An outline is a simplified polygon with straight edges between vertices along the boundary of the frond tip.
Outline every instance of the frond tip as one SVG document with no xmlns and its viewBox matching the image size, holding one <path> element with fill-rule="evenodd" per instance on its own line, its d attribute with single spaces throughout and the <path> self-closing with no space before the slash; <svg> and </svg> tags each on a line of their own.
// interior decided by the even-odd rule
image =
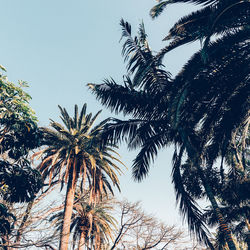
<svg viewBox="0 0 250 250">
<path fill-rule="evenodd" d="M 153 7 L 150 11 L 150 16 L 153 18 L 157 18 L 164 10 L 169 3 L 169 1 L 165 1 L 161 2 Z"/>
</svg>

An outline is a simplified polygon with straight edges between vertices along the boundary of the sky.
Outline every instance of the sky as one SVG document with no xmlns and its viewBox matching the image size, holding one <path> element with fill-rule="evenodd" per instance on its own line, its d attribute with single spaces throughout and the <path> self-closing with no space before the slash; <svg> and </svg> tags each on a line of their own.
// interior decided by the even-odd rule
<svg viewBox="0 0 250 250">
<path fill-rule="evenodd" d="M 143 20 L 148 36 L 150 46 L 155 52 L 166 45 L 162 40 L 171 26 L 182 16 L 194 10 L 194 6 L 186 5 L 172 5 L 158 18 L 154 21 L 149 15 L 150 10 L 157 2 L 153 0 L 110 0 L 106 1 L 100 0 L 93 1 L 87 0 L 16 0 L 6 1 L 0 0 L 1 7 L 0 50 L 0 62 L 7 70 L 8 79 L 13 82 L 20 80 L 27 81 L 30 87 L 27 91 L 32 97 L 31 105 L 38 117 L 40 126 L 47 126 L 50 118 L 59 122 L 59 112 L 58 105 L 64 106 L 71 114 L 75 104 L 81 106 L 86 102 L 88 106 L 88 111 L 95 113 L 102 108 L 101 120 L 113 115 L 108 110 L 101 106 L 85 85 L 89 83 L 101 83 L 104 79 L 112 77 L 118 82 L 122 82 L 122 77 L 125 72 L 126 66 L 121 55 L 122 42 L 118 43 L 121 36 L 121 30 L 119 23 L 122 18 L 131 24 L 133 33 L 136 34 L 139 25 Z M 128 168 L 121 177 L 121 185 L 122 193 L 119 197 L 124 197 L 131 201 L 142 200 L 142 205 L 146 212 L 154 214 L 168 224 L 176 224 L 181 225 L 181 218 L 175 205 L 175 199 L 173 187 L 171 183 L 171 158 L 172 152 L 171 148 L 160 152 L 157 160 L 153 163 L 148 177 L 141 183 L 135 183 L 131 177 L 131 163 L 137 152 L 126 151 L 126 145 L 121 145 L 119 152 L 122 160 Z M 199 48 L 199 43 L 194 43 L 169 53 L 166 57 L 164 62 L 167 70 L 174 75 L 179 71 L 187 59 Z"/>
</svg>

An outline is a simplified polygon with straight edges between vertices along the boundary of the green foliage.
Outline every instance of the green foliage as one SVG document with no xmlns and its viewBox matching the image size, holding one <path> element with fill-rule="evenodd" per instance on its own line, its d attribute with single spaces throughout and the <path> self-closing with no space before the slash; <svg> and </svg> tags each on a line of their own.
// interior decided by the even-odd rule
<svg viewBox="0 0 250 250">
<path fill-rule="evenodd" d="M 11 213 L 9 212 L 7 207 L 4 204 L 0 203 L 0 242 L 3 244 L 5 244 L 8 236 L 11 232 L 14 226 L 14 222 L 16 221 L 16 217 Z M 7 249 L 5 246 L 3 249 Z"/>
<path fill-rule="evenodd" d="M 23 88 L 28 86 L 25 82 L 19 81 L 18 85 L 8 81 L 7 76 L 1 74 L 0 77 L 0 152 L 1 156 L 0 163 L 0 198 L 9 204 L 19 202 L 28 202 L 33 200 L 43 185 L 42 177 L 39 172 L 30 167 L 30 163 L 28 159 L 28 155 L 31 149 L 34 149 L 41 145 L 42 136 L 37 125 L 37 119 L 33 111 L 28 104 L 31 99 L 30 95 L 25 92 Z M 3 245 L 7 242 L 14 226 L 15 218 L 13 214 L 8 212 L 7 207 L 0 203 L 0 226 L 0 235 Z M 1 66 L 0 68 L 4 71 L 6 70 Z"/>
<path fill-rule="evenodd" d="M 124 37 L 128 39 L 124 44 L 123 51 L 125 57 L 128 61 L 128 75 L 134 74 L 131 80 L 132 84 L 127 84 L 127 77 L 124 77 L 124 86 L 117 84 L 113 81 L 106 81 L 102 84 L 98 85 L 93 84 L 89 85 L 102 103 L 117 112 L 122 112 L 125 114 L 132 114 L 133 119 L 125 121 L 114 119 L 112 124 L 106 126 L 104 135 L 109 139 L 115 142 L 124 139 L 128 142 L 128 146 L 132 149 L 139 148 L 140 150 L 133 163 L 133 177 L 140 182 L 148 173 L 150 168 L 150 164 L 157 155 L 159 149 L 166 147 L 171 143 L 182 146 L 183 144 L 181 136 L 181 131 L 178 124 L 172 127 L 173 121 L 172 99 L 174 97 L 170 95 L 173 87 L 171 79 L 169 78 L 170 74 L 162 69 L 161 58 L 153 55 L 152 51 L 147 47 L 140 45 L 138 37 L 132 38 L 130 25 L 122 21 L 121 23 Z M 173 181 L 176 189 L 177 199 L 180 203 L 180 209 L 184 214 L 188 220 L 191 231 L 195 231 L 199 239 L 211 246 L 208 236 L 208 231 L 203 220 L 202 213 L 198 207 L 193 197 L 185 188 L 180 170 L 183 151 L 178 157 L 177 151 L 173 171 Z M 132 73 L 129 69 L 135 65 Z M 134 80 L 139 81 L 135 86 Z M 148 57 L 142 57 L 145 53 Z"/>
<path fill-rule="evenodd" d="M 37 119 L 34 112 L 29 106 L 29 101 L 31 100 L 31 96 L 23 90 L 24 87 L 28 87 L 27 83 L 20 80 L 17 87 L 14 83 L 8 81 L 7 76 L 1 74 L 0 77 L 0 93 L 1 97 L 0 108 L 0 116 L 2 123 L 7 122 L 11 119 L 14 119 L 24 121 L 28 123 L 32 123 L 37 121 Z"/>
<path fill-rule="evenodd" d="M 0 172 L 1 194 L 3 198 L 11 202 L 27 202 L 33 199 L 35 195 L 40 189 L 42 186 L 42 181 L 39 173 L 31 168 L 27 156 L 30 150 L 40 146 L 41 134 L 37 126 L 37 119 L 34 114 L 34 111 L 30 108 L 29 103 L 31 97 L 22 89 L 28 85 L 20 81 L 18 86 L 8 81 L 6 76 L 0 74 L 0 138 L 1 144 L 0 149 L 0 153 L 4 155 L 4 159 L 0 161 Z"/>
<path fill-rule="evenodd" d="M 171 42 L 162 51 L 163 54 L 182 45 L 199 40 L 203 42 L 205 47 L 209 44 L 211 36 L 215 35 L 218 37 L 222 36 L 226 36 L 245 29 L 249 29 L 248 25 L 250 20 L 249 18 L 250 10 L 248 1 L 230 0 L 231 1 L 221 0 L 174 0 L 170 1 L 162 1 L 151 9 L 151 16 L 154 18 L 160 15 L 169 4 L 187 2 L 195 4 L 200 4 L 200 9 L 188 15 L 183 17 L 176 22 L 170 30 L 168 34 L 164 39 Z M 206 58 L 210 53 L 205 53 Z"/>
<path fill-rule="evenodd" d="M 23 160 L 23 163 L 15 164 L 11 164 L 8 162 L 1 160 L 0 163 L 0 182 L 1 184 L 0 189 L 0 193 L 3 199 L 11 203 L 16 202 L 28 202 L 34 199 L 36 195 L 43 185 L 43 181 L 39 172 L 33 169 L 29 166 L 29 162 Z"/>
<path fill-rule="evenodd" d="M 36 148 L 40 145 L 41 137 L 41 133 L 37 126 L 37 119 L 35 115 L 33 110 L 29 107 L 29 102 L 31 99 L 30 95 L 25 92 L 23 88 L 28 86 L 25 82 L 19 82 L 18 86 L 8 81 L 6 76 L 0 74 L 0 139 L 1 143 L 0 152 L 3 153 L 7 152 L 9 158 L 16 160 L 20 159 L 19 158 L 28 154 L 29 150 Z"/>
<path fill-rule="evenodd" d="M 117 142 L 125 139 L 130 149 L 139 148 L 139 152 L 133 163 L 133 176 L 140 181 L 148 174 L 150 164 L 156 156 L 158 151 L 172 143 L 177 147 L 173 159 L 173 180 L 181 211 L 187 219 L 191 231 L 195 232 L 199 239 L 212 247 L 208 239 L 205 219 L 202 212 L 196 205 L 196 200 L 208 196 L 214 208 L 218 207 L 215 197 L 224 199 L 221 188 L 226 188 L 224 183 L 232 183 L 231 175 L 224 172 L 229 166 L 239 169 L 240 165 L 243 176 L 246 168 L 247 150 L 249 142 L 246 136 L 249 125 L 249 107 L 248 103 L 249 91 L 249 32 L 248 26 L 249 22 L 249 4 L 244 8 L 231 6 L 235 1 L 212 1 L 198 1 L 161 1 L 153 11 L 158 11 L 157 17 L 169 3 L 182 2 L 189 2 L 202 3 L 208 6 L 181 19 L 174 26 L 166 39 L 172 39 L 171 43 L 157 54 L 153 54 L 145 40 L 146 34 L 142 45 L 138 37 L 132 38 L 130 25 L 122 20 L 121 23 L 123 36 L 126 40 L 123 47 L 123 54 L 128 63 L 128 75 L 124 77 L 124 84 L 117 84 L 113 79 L 102 84 L 89 84 L 94 93 L 101 102 L 113 111 L 131 115 L 133 119 L 125 121 L 114 119 L 112 124 L 106 127 L 105 134 L 107 138 Z M 174 79 L 169 79 L 169 73 L 163 73 L 161 61 L 164 55 L 169 51 L 181 45 L 198 39 L 204 40 L 205 47 L 193 55 Z M 213 163 L 229 154 L 233 143 L 234 151 L 238 147 L 242 148 L 240 155 L 233 153 L 234 164 L 222 165 L 220 170 Z M 240 131 L 245 131 L 240 145 L 236 145 L 234 137 L 235 132 L 238 136 Z M 212 34 L 221 35 L 212 42 L 208 42 Z M 204 63 L 204 53 L 209 56 Z M 146 30 L 140 28 L 140 34 Z M 219 19 L 214 24 L 215 16 Z"/>
</svg>

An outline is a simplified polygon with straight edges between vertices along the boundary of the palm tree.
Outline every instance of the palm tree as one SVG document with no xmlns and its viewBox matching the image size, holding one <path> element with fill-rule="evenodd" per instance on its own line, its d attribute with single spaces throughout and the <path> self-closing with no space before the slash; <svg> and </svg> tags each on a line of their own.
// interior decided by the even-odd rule
<svg viewBox="0 0 250 250">
<path fill-rule="evenodd" d="M 115 225 L 115 219 L 109 214 L 112 209 L 112 206 L 104 203 L 97 203 L 96 205 L 90 204 L 87 202 L 80 202 L 80 204 L 77 204 L 75 210 L 78 213 L 73 215 L 71 228 L 74 231 L 73 236 L 74 241 L 78 240 L 79 244 L 77 248 L 83 250 L 85 244 L 88 246 L 93 246 L 97 249 L 101 249 L 101 247 L 105 242 L 108 243 L 110 238 L 112 240 L 112 229 Z"/>
<path fill-rule="evenodd" d="M 249 121 L 249 107 L 247 103 L 249 75 L 247 65 L 249 65 L 249 45 L 246 41 L 246 37 L 249 37 L 249 30 L 242 28 L 206 45 L 206 52 L 209 56 L 209 60 L 204 65 L 203 50 L 196 53 L 188 62 L 180 73 L 171 81 L 168 74 L 162 68 L 161 61 L 167 50 L 164 50 L 154 56 L 148 45 L 142 24 L 138 37 L 132 38 L 130 25 L 122 20 L 123 37 L 127 39 L 123 48 L 124 59 L 129 59 L 128 66 L 128 76 L 124 78 L 124 86 L 117 84 L 112 80 L 99 85 L 89 84 L 99 100 L 113 111 L 132 115 L 134 119 L 123 121 L 115 119 L 113 124 L 108 126 L 105 133 L 108 140 L 113 137 L 114 141 L 127 138 L 129 147 L 134 148 L 139 147 L 141 150 L 134 161 L 133 172 L 135 179 L 140 180 L 148 174 L 150 162 L 154 159 L 159 149 L 167 146 L 171 143 L 175 144 L 176 148 L 174 156 L 173 180 L 182 212 L 187 215 L 190 229 L 198 234 L 199 239 L 209 243 L 201 212 L 195 205 L 195 201 L 185 190 L 181 168 L 183 158 L 188 157 L 200 179 L 206 194 L 217 214 L 217 218 L 227 238 L 231 249 L 235 249 L 229 230 L 220 211 L 214 192 L 205 174 L 219 157 L 223 159 L 232 141 L 232 134 L 241 128 L 244 132 L 248 129 Z M 246 140 L 244 140 L 242 152 L 246 152 Z M 132 74 L 134 79 L 129 78 Z"/>
<path fill-rule="evenodd" d="M 121 173 L 120 169 L 113 161 L 121 162 L 111 154 L 116 153 L 112 148 L 110 142 L 102 143 L 102 133 L 103 127 L 107 120 L 105 120 L 94 127 L 93 124 L 99 115 L 100 111 L 92 117 L 92 114 L 86 114 L 86 104 L 84 104 L 79 115 L 77 105 L 75 105 L 75 114 L 73 118 L 70 117 L 66 110 L 59 106 L 61 113 L 61 118 L 65 127 L 56 122 L 52 121 L 51 124 L 52 129 L 48 128 L 43 129 L 46 147 L 32 157 L 44 157 L 38 167 L 44 178 L 48 178 L 51 184 L 52 179 L 57 178 L 62 181 L 62 187 L 67 181 L 67 188 L 65 202 L 63 222 L 59 249 L 66 250 L 68 246 L 70 227 L 75 191 L 78 180 L 81 180 L 81 184 L 82 188 L 86 187 L 87 182 L 90 189 L 91 195 L 91 202 L 97 202 L 102 190 L 107 191 L 112 189 L 110 182 L 119 189 L 119 181 L 116 173 Z"/>
<path fill-rule="evenodd" d="M 182 18 L 175 23 L 164 40 L 169 40 L 170 42 L 157 56 L 162 58 L 167 52 L 182 45 L 199 40 L 203 43 L 203 48 L 198 52 L 194 54 L 174 80 L 175 88 L 172 101 L 173 105 L 172 109 L 176 111 L 175 115 L 181 124 L 180 117 L 186 125 L 188 120 L 189 121 L 187 126 L 195 128 L 200 127 L 199 133 L 204 137 L 201 148 L 207 141 L 211 140 L 212 144 L 210 148 L 210 162 L 215 159 L 220 151 L 225 155 L 225 150 L 231 142 L 234 136 L 239 130 L 248 131 L 249 123 L 249 109 L 248 100 L 249 92 L 248 88 L 249 80 L 249 39 L 250 6 L 249 1 L 227 0 L 175 0 L 173 1 L 160 1 L 151 11 L 151 16 L 155 18 L 171 3 L 186 2 L 200 4 L 202 8 Z M 211 36 L 214 36 L 213 41 L 210 41 Z M 247 145 L 244 141 L 243 145 Z M 246 152 L 244 148 L 242 152 Z"/>
<path fill-rule="evenodd" d="M 95 204 L 91 203 L 89 195 L 84 195 L 83 197 L 77 198 L 74 205 L 72 214 L 70 230 L 73 236 L 73 250 L 78 242 L 78 250 L 88 249 L 92 247 L 95 249 L 102 249 L 103 244 L 108 243 L 112 236 L 113 227 L 115 227 L 116 221 L 110 214 L 110 211 L 113 209 L 109 199 L 105 196 L 104 200 L 99 202 Z M 51 217 L 49 220 L 56 223 L 57 231 L 62 227 L 63 212 L 59 212 Z"/>
<path fill-rule="evenodd" d="M 247 133 L 249 126 L 249 105 L 248 101 L 249 93 L 249 37 L 250 33 L 249 26 L 249 20 L 250 8 L 249 1 L 239 1 L 235 0 L 227 1 L 219 1 L 215 0 L 207 1 L 199 0 L 181 1 L 177 0 L 175 1 L 160 1 L 151 11 L 152 17 L 157 17 L 169 3 L 186 2 L 201 4 L 203 8 L 188 15 L 176 22 L 165 39 L 171 42 L 157 55 L 162 58 L 169 51 L 187 43 L 199 40 L 202 42 L 202 49 L 191 58 L 176 77 L 174 81 L 176 88 L 172 101 L 173 105 L 172 110 L 175 110 L 175 123 L 188 128 L 195 128 L 198 135 L 202 139 L 195 151 L 204 156 L 203 162 L 207 162 L 211 166 L 220 155 L 223 161 L 226 154 L 235 143 L 235 137 L 243 130 L 242 137 L 241 149 L 243 161 L 240 161 L 234 166 L 244 172 L 245 168 L 244 163 L 247 145 Z M 227 241 L 233 242 L 230 236 L 224 231 Z M 239 159 L 235 153 L 234 154 L 235 159 Z M 218 213 L 217 218 L 222 217 Z M 211 36 L 214 36 L 212 43 Z M 219 207 L 215 203 L 214 207 Z"/>
<path fill-rule="evenodd" d="M 132 115 L 133 119 L 126 121 L 122 121 L 117 119 L 113 119 L 113 123 L 109 123 L 105 130 L 105 135 L 107 139 L 116 142 L 121 139 L 126 139 L 131 149 L 137 148 L 141 149 L 134 161 L 133 166 L 133 176 L 135 180 L 139 181 L 146 177 L 149 171 L 150 164 L 157 155 L 159 149 L 164 148 L 172 144 L 176 144 L 176 152 L 174 156 L 173 182 L 175 183 L 177 198 L 180 202 L 180 208 L 183 213 L 187 214 L 189 225 L 191 230 L 196 232 L 199 238 L 211 246 L 208 235 L 208 231 L 202 218 L 202 214 L 194 200 L 185 190 L 183 186 L 183 181 L 180 173 L 178 173 L 182 157 L 178 157 L 177 150 L 180 147 L 182 152 L 179 156 L 184 155 L 185 146 L 183 142 L 182 134 L 172 123 L 173 116 L 171 108 L 169 109 L 171 103 L 172 81 L 169 73 L 164 70 L 160 57 L 156 57 L 152 52 L 147 42 L 143 24 L 140 26 L 139 35 L 133 39 L 131 33 L 131 26 L 126 22 L 122 20 L 121 24 L 123 31 L 123 36 L 127 39 L 123 48 L 123 53 L 126 59 L 129 59 L 128 66 L 128 75 L 124 79 L 124 85 L 119 85 L 113 80 L 107 80 L 102 84 L 98 85 L 94 84 L 89 84 L 97 98 L 101 100 L 102 104 L 108 107 L 113 111 L 118 112 L 122 112 L 126 115 Z M 134 75 L 131 80 L 129 76 Z"/>
</svg>

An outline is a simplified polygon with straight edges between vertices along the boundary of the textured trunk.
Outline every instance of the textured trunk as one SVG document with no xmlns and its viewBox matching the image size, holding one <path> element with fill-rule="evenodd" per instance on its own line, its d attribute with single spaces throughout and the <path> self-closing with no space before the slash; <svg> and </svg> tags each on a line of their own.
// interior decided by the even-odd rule
<svg viewBox="0 0 250 250">
<path fill-rule="evenodd" d="M 70 226 L 72 213 L 73 209 L 74 199 L 76 184 L 76 174 L 74 170 L 73 172 L 73 167 L 69 176 L 67 188 L 65 204 L 64 211 L 63 225 L 60 237 L 60 241 L 59 250 L 68 250 L 68 246 L 70 233 Z"/>
<path fill-rule="evenodd" d="M 84 250 L 85 241 L 85 237 L 84 232 L 81 232 L 80 238 L 79 241 L 78 250 Z"/>
</svg>

